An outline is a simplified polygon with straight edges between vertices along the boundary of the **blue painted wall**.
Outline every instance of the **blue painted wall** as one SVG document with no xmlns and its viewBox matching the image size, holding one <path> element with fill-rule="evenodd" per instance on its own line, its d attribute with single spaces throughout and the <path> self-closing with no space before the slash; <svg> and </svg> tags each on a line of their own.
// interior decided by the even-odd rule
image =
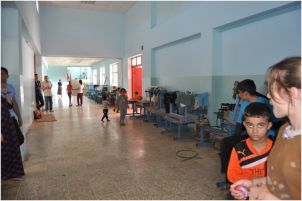
<svg viewBox="0 0 302 201">
<path fill-rule="evenodd" d="M 192 90 L 196 92 L 206 91 L 210 92 L 210 102 L 209 115 L 212 123 L 215 119 L 214 113 L 222 102 L 232 102 L 232 90 L 234 81 L 249 78 L 254 79 L 260 92 L 265 93 L 264 83 L 264 75 L 267 68 L 274 63 L 290 55 L 301 55 L 301 17 L 300 2 L 281 1 L 277 2 L 254 2 L 250 1 L 244 2 L 209 2 L 205 1 L 199 2 L 138 2 L 126 13 L 125 32 L 125 53 L 124 68 L 127 72 L 127 58 L 139 53 L 143 53 L 143 88 L 153 85 L 159 85 L 172 90 Z M 145 45 L 143 51 L 140 50 L 141 45 Z"/>
</svg>

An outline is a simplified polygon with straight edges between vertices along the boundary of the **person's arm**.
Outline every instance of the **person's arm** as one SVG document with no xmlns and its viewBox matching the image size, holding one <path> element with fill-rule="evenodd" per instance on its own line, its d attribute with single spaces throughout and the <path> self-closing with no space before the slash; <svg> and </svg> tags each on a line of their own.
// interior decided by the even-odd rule
<svg viewBox="0 0 302 201">
<path fill-rule="evenodd" d="M 249 199 L 252 200 L 279 200 L 279 198 L 272 194 L 269 190 L 267 186 L 268 185 L 263 184 L 259 183 L 261 184 L 253 185 L 249 190 Z"/>
<path fill-rule="evenodd" d="M 15 98 L 16 97 L 12 97 L 13 109 L 16 114 L 18 118 L 19 127 L 20 125 L 21 127 L 23 123 L 21 114 L 20 113 L 18 104 Z"/>
<path fill-rule="evenodd" d="M 44 82 L 42 82 L 41 84 L 41 88 L 44 92 L 45 89 Z"/>
<path fill-rule="evenodd" d="M 41 82 L 38 82 L 37 80 L 37 85 L 35 81 L 35 83 L 37 87 L 38 90 L 41 90 Z"/>
<path fill-rule="evenodd" d="M 231 154 L 228 166 L 227 175 L 228 180 L 233 183 L 241 179 L 245 179 L 247 178 L 245 174 L 243 172 L 239 162 L 237 153 L 236 152 L 235 148 L 233 148 Z"/>
</svg>

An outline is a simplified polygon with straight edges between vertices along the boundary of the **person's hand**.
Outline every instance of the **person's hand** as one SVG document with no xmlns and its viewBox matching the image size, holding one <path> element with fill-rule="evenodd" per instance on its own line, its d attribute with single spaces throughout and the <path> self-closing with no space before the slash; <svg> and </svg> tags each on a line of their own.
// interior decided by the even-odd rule
<svg viewBox="0 0 302 201">
<path fill-rule="evenodd" d="M 266 185 L 261 183 L 257 183 L 259 184 L 254 185 L 250 188 L 249 199 L 252 200 L 277 200 L 278 198 L 271 193 Z"/>
<path fill-rule="evenodd" d="M 4 140 L 3 134 L 1 132 L 1 142 L 5 141 Z"/>
<path fill-rule="evenodd" d="M 234 189 L 237 187 L 235 186 L 241 185 L 247 188 L 248 190 L 252 185 L 252 181 L 250 180 L 244 179 L 240 179 L 242 180 L 239 180 L 232 184 L 230 187 L 231 194 L 235 199 L 242 200 L 246 199 L 246 196 L 245 198 L 241 191 Z"/>
</svg>

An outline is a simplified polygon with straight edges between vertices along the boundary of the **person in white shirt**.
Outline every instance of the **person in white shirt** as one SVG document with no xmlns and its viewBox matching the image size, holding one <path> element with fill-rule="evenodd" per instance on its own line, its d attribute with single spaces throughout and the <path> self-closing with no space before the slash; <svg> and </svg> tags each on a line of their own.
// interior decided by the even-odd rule
<svg viewBox="0 0 302 201">
<path fill-rule="evenodd" d="M 82 84 L 82 80 L 79 80 L 79 84 L 80 84 L 78 89 L 77 98 L 77 106 L 82 106 L 83 102 L 83 97 L 84 85 Z"/>
<path fill-rule="evenodd" d="M 44 94 L 45 104 L 45 111 L 48 111 L 53 112 L 53 108 L 52 95 L 52 90 L 51 92 L 52 87 L 52 83 L 48 80 L 48 76 L 46 74 L 44 77 L 44 81 L 42 83 L 42 89 Z"/>
</svg>

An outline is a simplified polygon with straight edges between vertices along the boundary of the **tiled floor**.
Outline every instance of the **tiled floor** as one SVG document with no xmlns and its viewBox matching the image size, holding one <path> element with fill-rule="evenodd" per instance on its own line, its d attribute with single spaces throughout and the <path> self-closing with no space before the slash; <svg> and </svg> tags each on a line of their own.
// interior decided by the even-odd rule
<svg viewBox="0 0 302 201">
<path fill-rule="evenodd" d="M 24 164 L 26 175 L 24 181 L 17 181 L 1 182 L 1 199 L 26 200 L 37 199 L 41 200 L 70 199 L 76 200 L 81 199 L 89 200 L 136 199 L 190 199 L 195 200 L 224 199 L 226 194 L 215 187 L 215 183 L 221 179 L 218 153 L 213 147 L 195 148 L 195 140 L 176 141 L 171 137 L 160 133 L 162 129 L 154 127 L 152 123 L 148 123 L 141 120 L 127 118 L 126 126 L 119 126 L 119 116 L 110 109 L 109 115 L 111 122 L 101 124 L 100 117 L 102 111 L 101 106 L 85 98 L 83 107 L 69 107 L 65 96 L 62 100 L 56 100 L 55 114 L 57 121 L 51 122 L 34 123 L 27 137 L 28 160 Z M 176 151 L 187 149 L 199 152 L 199 157 L 191 160 L 184 160 L 176 156 Z"/>
</svg>

